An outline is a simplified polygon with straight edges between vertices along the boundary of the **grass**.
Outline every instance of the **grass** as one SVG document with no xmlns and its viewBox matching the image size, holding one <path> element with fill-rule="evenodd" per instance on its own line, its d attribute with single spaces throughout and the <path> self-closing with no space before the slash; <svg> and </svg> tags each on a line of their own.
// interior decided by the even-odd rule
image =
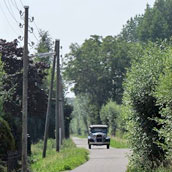
<svg viewBox="0 0 172 172">
<path fill-rule="evenodd" d="M 71 139 L 65 140 L 60 152 L 58 154 L 55 150 L 55 140 L 51 139 L 52 140 L 48 140 L 47 156 L 43 160 L 42 156 L 43 142 L 41 141 L 33 146 L 32 149 L 32 153 L 31 162 L 32 160 L 31 168 L 32 172 L 57 172 L 62 171 L 71 170 L 82 164 L 88 160 L 88 152 L 86 149 L 82 148 L 77 148 L 75 144 L 73 143 Z"/>
<path fill-rule="evenodd" d="M 117 137 L 111 137 L 110 146 L 114 148 L 129 148 L 129 144 L 128 144 L 126 139 L 121 138 Z"/>
<path fill-rule="evenodd" d="M 138 170 L 134 169 L 130 170 L 128 168 L 127 172 L 171 172 L 172 170 L 172 169 L 162 168 L 162 167 L 155 170 L 147 171 Z"/>
</svg>

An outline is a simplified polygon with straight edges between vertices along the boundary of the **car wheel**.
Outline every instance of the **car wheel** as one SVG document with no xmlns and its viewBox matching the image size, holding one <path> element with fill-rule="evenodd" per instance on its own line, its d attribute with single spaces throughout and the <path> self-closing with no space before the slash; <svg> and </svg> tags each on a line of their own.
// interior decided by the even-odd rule
<svg viewBox="0 0 172 172">
<path fill-rule="evenodd" d="M 107 149 L 109 149 L 109 147 L 111 146 L 107 145 Z"/>
<path fill-rule="evenodd" d="M 89 144 L 89 149 L 91 149 L 91 144 Z"/>
</svg>

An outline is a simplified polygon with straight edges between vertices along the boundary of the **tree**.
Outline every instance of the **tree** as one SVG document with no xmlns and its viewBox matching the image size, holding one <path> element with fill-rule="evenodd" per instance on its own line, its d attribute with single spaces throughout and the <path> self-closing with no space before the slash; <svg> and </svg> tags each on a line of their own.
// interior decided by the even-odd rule
<svg viewBox="0 0 172 172">
<path fill-rule="evenodd" d="M 138 36 L 138 29 L 137 29 L 140 23 L 140 21 L 142 21 L 143 16 L 138 15 L 137 17 L 137 15 L 133 18 L 132 18 L 129 20 L 127 22 L 123 27 L 123 28 L 120 34 L 119 33 L 119 38 L 128 42 L 137 42 L 139 41 Z"/>
<path fill-rule="evenodd" d="M 37 53 L 45 53 L 50 52 L 52 51 L 52 47 L 53 43 L 52 39 L 49 34 L 48 31 L 45 31 L 41 30 L 39 34 L 40 40 L 38 44 L 36 49 L 37 51 Z M 50 65 L 51 61 L 52 61 L 50 56 L 41 57 L 37 56 L 35 60 L 40 62 L 44 62 L 46 64 Z"/>
<path fill-rule="evenodd" d="M 92 106 L 97 114 L 93 117 L 95 123 L 101 123 L 99 111 L 100 111 L 102 105 L 106 103 L 110 99 L 117 102 L 117 103 L 121 103 L 122 97 L 123 92 L 122 83 L 125 77 L 126 70 L 130 65 L 131 54 L 127 53 L 132 50 L 132 45 L 124 41 L 118 40 L 116 37 L 108 36 L 104 38 L 95 35 L 87 40 L 80 46 L 77 44 L 72 44 L 70 48 L 71 48 L 71 52 L 66 56 L 66 61 L 68 62 L 66 65 L 64 75 L 67 81 L 73 82 L 75 86 L 74 87 L 74 91 L 76 95 L 83 94 L 87 95 Z"/>
<path fill-rule="evenodd" d="M 84 94 L 79 94 L 81 95 L 77 95 L 74 101 L 73 105 L 72 120 L 71 125 L 71 129 L 74 134 L 83 135 L 87 135 L 88 133 L 89 125 L 91 124 L 95 124 L 97 119 L 96 118 L 98 111 L 97 111 L 95 106 L 91 104 L 89 99 L 88 95 Z"/>
<path fill-rule="evenodd" d="M 67 140 L 70 136 L 70 122 L 72 118 L 71 116 L 73 109 L 74 108 L 70 105 L 66 103 L 64 107 L 64 112 L 65 126 L 65 137 Z"/>
<path fill-rule="evenodd" d="M 106 105 L 102 106 L 100 113 L 101 120 L 103 124 L 105 124 L 109 126 L 111 135 L 115 136 L 116 135 L 116 131 L 118 126 L 118 121 L 120 117 L 120 106 L 118 105 L 114 102 L 110 100 Z"/>
<path fill-rule="evenodd" d="M 121 38 L 127 41 L 132 42 L 144 42 L 151 41 L 155 42 L 160 39 L 161 40 L 167 39 L 169 40 L 172 35 L 172 21 L 171 23 L 172 17 L 172 1 L 170 0 L 156 0 L 153 7 L 151 7 L 147 4 L 144 14 L 140 16 L 136 15 L 133 20 L 132 17 L 123 28 L 121 34 L 120 32 L 119 38 Z"/>
<path fill-rule="evenodd" d="M 22 113 L 21 109 L 22 97 L 22 61 L 23 49 L 18 47 L 16 39 L 12 42 L 8 42 L 4 40 L 0 40 L 0 52 L 2 55 L 1 59 L 3 63 L 3 69 L 5 73 L 2 79 L 2 83 L 1 90 L 3 101 L 3 108 L 4 114 L 3 118 L 7 120 L 10 125 L 12 129 L 13 134 L 17 143 L 17 148 L 21 147 L 20 146 L 21 122 Z M 41 62 L 34 63 L 30 57 L 29 62 L 29 79 L 28 84 L 29 82 L 28 95 L 29 95 L 28 100 L 28 106 L 29 112 L 28 121 L 29 125 L 28 126 L 29 133 L 31 136 L 32 141 L 36 141 L 43 136 L 43 129 L 46 110 L 47 96 L 45 92 L 41 87 L 44 79 L 47 74 L 45 70 L 46 70 L 48 66 Z"/>
</svg>

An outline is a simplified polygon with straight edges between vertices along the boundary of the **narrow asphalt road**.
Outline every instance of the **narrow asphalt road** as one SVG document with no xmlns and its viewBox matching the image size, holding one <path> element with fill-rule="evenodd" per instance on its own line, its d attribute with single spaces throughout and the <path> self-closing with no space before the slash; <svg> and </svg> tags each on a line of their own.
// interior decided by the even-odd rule
<svg viewBox="0 0 172 172">
<path fill-rule="evenodd" d="M 92 148 L 90 151 L 90 157 L 89 161 L 73 170 L 70 172 L 125 172 L 127 168 L 128 161 L 127 154 L 129 154 L 129 149 L 116 149 L 114 148 L 106 149 L 106 146 L 92 146 Z M 73 140 L 78 147 L 83 147 L 88 149 L 87 140 L 88 139 L 82 139 L 74 137 Z"/>
</svg>

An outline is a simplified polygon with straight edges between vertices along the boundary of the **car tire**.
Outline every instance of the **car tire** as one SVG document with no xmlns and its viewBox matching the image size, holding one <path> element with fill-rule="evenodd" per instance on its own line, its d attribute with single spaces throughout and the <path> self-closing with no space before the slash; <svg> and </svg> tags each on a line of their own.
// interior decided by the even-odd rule
<svg viewBox="0 0 172 172">
<path fill-rule="evenodd" d="M 111 146 L 107 145 L 107 149 L 111 148 L 109 147 Z"/>
<path fill-rule="evenodd" d="M 89 144 L 89 149 L 91 149 L 91 144 Z"/>
</svg>

